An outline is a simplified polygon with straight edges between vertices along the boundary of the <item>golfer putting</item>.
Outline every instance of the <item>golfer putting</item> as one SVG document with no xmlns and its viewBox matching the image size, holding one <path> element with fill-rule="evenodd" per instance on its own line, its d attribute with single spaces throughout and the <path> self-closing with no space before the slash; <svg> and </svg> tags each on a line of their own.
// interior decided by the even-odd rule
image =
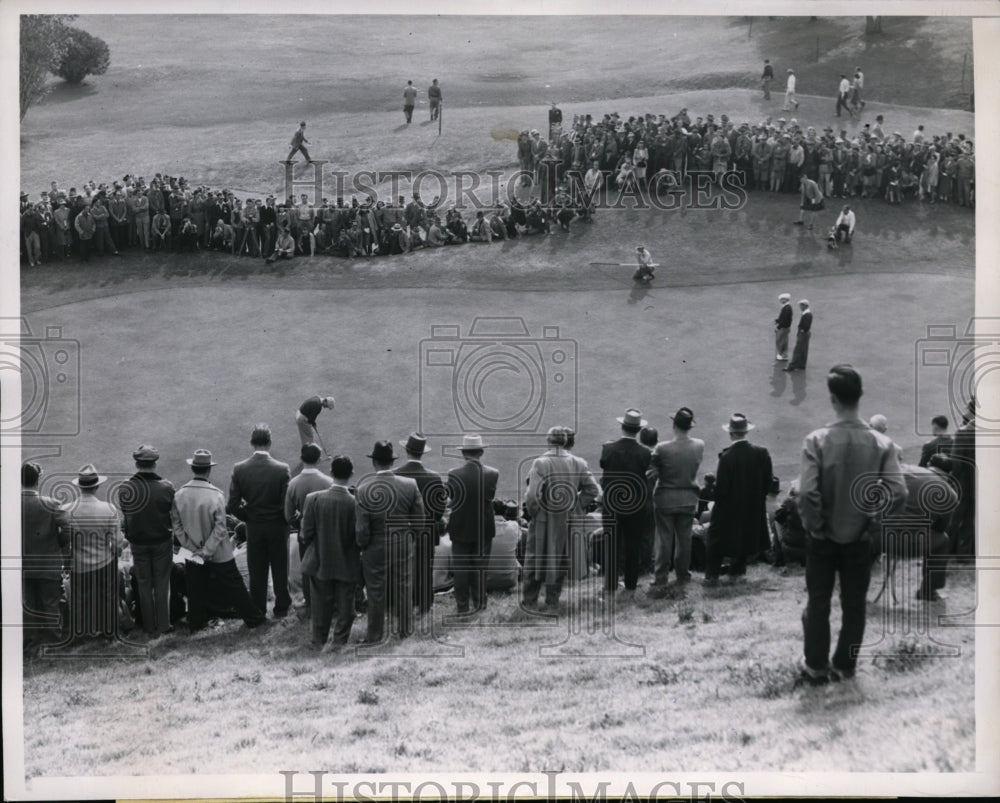
<svg viewBox="0 0 1000 803">
<path fill-rule="evenodd" d="M 648 285 L 654 277 L 654 269 L 661 265 L 652 261 L 652 255 L 642 244 L 636 247 L 637 268 L 632 277 L 634 281 L 641 282 Z M 599 266 L 604 265 L 622 267 L 632 267 L 634 263 L 626 263 L 594 262 L 590 265 Z"/>
<path fill-rule="evenodd" d="M 316 425 L 318 416 L 323 409 L 333 409 L 335 404 L 334 396 L 316 396 L 306 399 L 300 406 L 296 414 L 296 423 L 303 447 L 310 443 L 317 443 L 323 451 L 323 460 L 330 460 L 331 458 Z"/>
</svg>

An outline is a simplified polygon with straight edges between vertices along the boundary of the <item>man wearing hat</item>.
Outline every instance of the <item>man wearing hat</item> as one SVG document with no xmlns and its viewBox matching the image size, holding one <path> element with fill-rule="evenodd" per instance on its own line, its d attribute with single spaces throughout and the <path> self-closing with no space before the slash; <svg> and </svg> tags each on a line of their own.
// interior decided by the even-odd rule
<svg viewBox="0 0 1000 803">
<path fill-rule="evenodd" d="M 70 550 L 69 534 L 64 522 L 64 515 L 57 500 L 39 494 L 38 485 L 42 470 L 38 463 L 28 461 L 21 468 L 22 494 L 21 498 L 22 524 L 22 592 L 24 643 L 26 648 L 37 642 L 57 642 L 60 638 L 60 602 L 62 591 L 61 573 L 69 558 Z"/>
<path fill-rule="evenodd" d="M 397 618 L 399 638 L 405 638 L 412 633 L 413 621 L 412 611 L 413 595 L 412 587 L 413 533 L 422 526 L 425 514 L 418 485 L 414 479 L 393 474 L 392 467 L 396 459 L 392 442 L 383 440 L 375 443 L 369 456 L 375 471 L 362 478 L 357 484 L 356 543 L 360 550 L 364 579 L 368 593 L 367 630 L 365 644 L 375 644 L 384 640 L 385 613 Z"/>
<path fill-rule="evenodd" d="M 672 418 L 673 439 L 656 445 L 650 464 L 657 476 L 657 483 L 654 489 L 654 512 L 656 520 L 656 535 L 654 580 L 649 592 L 652 597 L 665 596 L 671 564 L 679 586 L 690 581 L 690 566 L 692 529 L 699 499 L 699 489 L 696 478 L 704 452 L 704 441 L 690 436 L 689 432 L 695 423 L 693 413 L 689 407 L 681 407 Z"/>
<path fill-rule="evenodd" d="M 306 121 L 301 121 L 298 128 L 294 133 L 290 143 L 291 149 L 285 161 L 287 164 L 291 164 L 293 156 L 299 151 L 306 159 L 307 165 L 312 163 L 308 150 L 305 146 L 309 142 L 305 136 Z"/>
<path fill-rule="evenodd" d="M 433 600 L 433 566 L 434 548 L 439 542 L 447 496 L 444 484 L 440 476 L 423 465 L 422 459 L 427 450 L 427 439 L 419 432 L 412 432 L 406 440 L 398 442 L 404 447 L 407 460 L 394 471 L 398 475 L 414 479 L 420 491 L 424 510 L 424 520 L 415 533 L 413 579 L 413 603 L 422 615 L 430 610 Z"/>
<path fill-rule="evenodd" d="M 306 498 L 311 493 L 327 489 L 333 481 L 318 468 L 322 453 L 318 445 L 309 442 L 301 447 L 300 456 L 300 471 L 289 481 L 284 500 L 284 516 L 290 528 L 290 533 L 296 535 L 299 560 L 303 557 L 305 549 L 300 528 L 301 517 Z M 310 605 L 309 583 L 303 579 L 302 584 L 302 591 L 306 608 Z"/>
<path fill-rule="evenodd" d="M 748 432 L 754 428 L 743 413 L 734 413 L 728 424 L 722 427 L 729 435 L 732 444 L 720 454 L 716 475 L 715 500 L 708 535 L 705 583 L 711 585 L 718 582 L 723 556 L 730 557 L 729 575 L 733 577 L 745 576 L 747 557 L 765 551 L 770 543 L 766 514 L 766 500 L 772 480 L 772 461 L 767 449 L 750 443 L 747 439 Z"/>
<path fill-rule="evenodd" d="M 209 450 L 199 449 L 186 462 L 191 467 L 193 478 L 175 492 L 171 513 L 173 535 L 181 546 L 193 554 L 185 563 L 185 585 L 188 599 L 187 622 L 192 632 L 202 629 L 207 624 L 207 601 L 211 593 L 213 600 L 233 607 L 249 629 L 265 623 L 264 609 L 254 604 L 236 565 L 226 523 L 226 508 L 223 491 L 210 482 L 211 469 L 216 465 Z"/>
<path fill-rule="evenodd" d="M 123 531 L 130 545 L 133 558 L 133 572 L 138 588 L 139 606 L 144 632 L 153 639 L 172 631 L 169 615 L 170 579 L 173 554 L 171 512 L 175 490 L 173 484 L 156 473 L 156 465 L 160 455 L 153 446 L 142 445 L 132 453 L 137 472 L 118 488 L 117 502 L 123 516 Z"/>
<path fill-rule="evenodd" d="M 64 507 L 72 555 L 70 578 L 70 602 L 71 636 L 76 637 L 85 635 L 115 637 L 118 633 L 118 586 L 117 559 L 124 545 L 118 511 L 113 505 L 98 498 L 97 490 L 108 478 L 99 474 L 93 463 L 81 468 L 72 482 L 80 490 L 80 496 Z"/>
<path fill-rule="evenodd" d="M 331 460 L 332 484 L 326 489 L 309 494 L 306 498 L 301 521 L 301 541 L 304 547 L 302 570 L 304 583 L 308 583 L 310 589 L 312 629 L 312 646 L 319 648 L 325 645 L 335 616 L 333 644 L 335 648 L 347 643 L 355 616 L 355 592 L 362 575 L 362 567 L 356 540 L 356 502 L 348 487 L 348 482 L 353 472 L 353 464 L 348 456 L 338 455 Z"/>
<path fill-rule="evenodd" d="M 778 317 L 774 320 L 775 326 L 776 360 L 781 361 L 788 361 L 788 346 L 789 332 L 793 317 L 793 312 L 790 303 L 790 296 L 787 292 L 779 295 L 779 301 L 781 304 Z"/>
<path fill-rule="evenodd" d="M 588 505 L 600 496 L 600 490 L 585 461 L 567 450 L 569 430 L 564 427 L 551 427 L 547 436 L 548 450 L 533 461 L 528 477 L 525 506 L 530 519 L 524 554 L 524 584 L 523 599 L 525 607 L 535 607 L 543 582 L 546 590 L 545 603 L 548 608 L 556 608 L 569 566 L 569 555 L 574 532 L 582 526 Z"/>
<path fill-rule="evenodd" d="M 650 465 L 651 451 L 637 441 L 636 436 L 647 423 L 638 409 L 630 408 L 617 420 L 621 427 L 621 437 L 603 444 L 600 465 L 603 473 L 600 482 L 604 499 L 603 505 L 608 516 L 606 524 L 613 527 L 612 537 L 606 539 L 606 555 L 603 561 L 605 595 L 617 592 L 619 568 L 624 575 L 625 590 L 631 594 L 636 589 L 641 561 L 640 556 L 648 525 L 646 497 L 647 489 L 646 472 Z"/>
<path fill-rule="evenodd" d="M 266 611 L 269 570 L 274 590 L 274 616 L 280 618 L 286 616 L 291 603 L 288 587 L 288 525 L 284 517 L 284 500 L 290 478 L 289 466 L 270 456 L 271 432 L 267 424 L 258 424 L 253 430 L 250 441 L 255 454 L 234 466 L 226 511 L 247 523 L 247 564 L 250 586 L 250 595 L 256 608 Z"/>
<path fill-rule="evenodd" d="M 797 330 L 797 336 L 791 361 L 783 370 L 787 371 L 804 370 L 807 362 L 813 314 L 810 309 L 809 300 L 803 299 L 799 303 L 801 314 Z"/>
<path fill-rule="evenodd" d="M 486 608 L 486 578 L 495 530 L 495 523 L 492 507 L 499 479 L 499 471 L 481 462 L 485 445 L 480 435 L 464 435 L 461 447 L 464 464 L 448 472 L 447 487 L 451 510 L 448 526 L 448 532 L 451 540 L 457 610 L 460 615 L 470 613 L 470 597 L 473 611 Z"/>
</svg>

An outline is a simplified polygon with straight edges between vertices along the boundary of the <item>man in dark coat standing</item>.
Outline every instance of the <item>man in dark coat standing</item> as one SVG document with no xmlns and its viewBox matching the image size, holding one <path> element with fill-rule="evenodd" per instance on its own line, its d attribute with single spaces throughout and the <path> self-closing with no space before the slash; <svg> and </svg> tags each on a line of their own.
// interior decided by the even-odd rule
<svg viewBox="0 0 1000 803">
<path fill-rule="evenodd" d="M 270 457 L 271 433 L 267 424 L 258 424 L 251 434 L 251 445 L 255 451 L 251 457 L 234 465 L 226 511 L 247 523 L 247 562 L 251 600 L 260 611 L 266 611 L 269 570 L 273 584 L 275 599 L 273 613 L 278 619 L 287 615 L 291 602 L 288 586 L 288 544 L 289 526 L 284 516 L 284 501 L 290 478 L 289 465 Z"/>
<path fill-rule="evenodd" d="M 384 636 L 384 622 L 386 610 L 397 618 L 399 638 L 405 638 L 412 634 L 412 587 L 413 533 L 421 524 L 425 516 L 418 486 L 413 479 L 396 475 L 391 468 L 396 459 L 392 442 L 383 440 L 375 443 L 370 457 L 375 472 L 362 478 L 357 487 L 356 542 L 360 549 L 365 582 L 369 596 L 366 644 L 382 643 Z"/>
<path fill-rule="evenodd" d="M 434 548 L 438 545 L 447 496 L 444 484 L 440 476 L 423 465 L 422 458 L 427 449 L 427 441 L 421 433 L 415 432 L 410 434 L 406 441 L 400 441 L 407 455 L 407 461 L 395 470 L 395 474 L 414 479 L 420 492 L 424 508 L 424 520 L 415 533 L 413 580 L 413 601 L 421 614 L 426 613 L 431 607 L 433 600 L 433 566 Z"/>
<path fill-rule="evenodd" d="M 485 447 L 480 435 L 465 435 L 460 449 L 466 463 L 449 471 L 447 484 L 451 507 L 448 530 L 452 544 L 452 555 L 455 583 L 455 594 L 458 614 L 465 614 L 486 608 L 486 577 L 495 531 L 493 506 L 500 471 L 481 462 Z M 470 595 L 473 603 L 470 612 Z"/>
<path fill-rule="evenodd" d="M 802 299 L 799 303 L 801 314 L 797 330 L 797 335 L 791 362 L 782 370 L 789 372 L 796 370 L 804 370 L 807 364 L 813 316 L 808 300 Z"/>
<path fill-rule="evenodd" d="M 600 463 L 603 473 L 600 481 L 604 498 L 604 506 L 609 522 L 613 524 L 613 538 L 606 539 L 606 558 L 604 568 L 605 594 L 614 594 L 618 587 L 618 569 L 622 567 L 626 592 L 632 592 L 636 589 L 639 571 L 641 549 L 646 525 L 648 484 L 645 476 L 651 460 L 651 450 L 637 441 L 636 436 L 647 423 L 638 409 L 629 409 L 617 420 L 621 425 L 621 438 L 603 444 Z"/>
<path fill-rule="evenodd" d="M 312 646 L 319 649 L 326 644 L 334 614 L 336 618 L 333 636 L 333 648 L 339 648 L 347 643 L 355 615 L 355 590 L 361 576 L 360 554 L 356 544 L 356 503 L 348 488 L 348 482 L 353 472 L 353 464 L 349 457 L 339 455 L 334 457 L 331 465 L 332 483 L 329 488 L 307 494 L 302 515 L 300 536 L 304 549 L 302 564 L 303 582 L 310 585 L 312 633 Z"/>
<path fill-rule="evenodd" d="M 768 548 L 769 537 L 766 513 L 766 499 L 772 479 L 772 461 L 767 449 L 752 444 L 746 439 L 748 431 L 755 428 L 742 413 L 735 413 L 723 429 L 729 433 L 732 444 L 720 454 L 716 477 L 715 499 L 708 536 L 707 563 L 705 581 L 709 586 L 718 582 L 723 556 L 730 557 L 729 573 L 730 577 L 740 577 L 746 574 L 746 558 Z"/>
</svg>

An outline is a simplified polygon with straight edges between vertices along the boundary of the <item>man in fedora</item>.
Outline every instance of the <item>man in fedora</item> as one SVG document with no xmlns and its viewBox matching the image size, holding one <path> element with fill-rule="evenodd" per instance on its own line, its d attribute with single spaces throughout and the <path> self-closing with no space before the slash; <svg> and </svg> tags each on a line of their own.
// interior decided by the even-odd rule
<svg viewBox="0 0 1000 803">
<path fill-rule="evenodd" d="M 72 636 L 96 636 L 115 637 L 118 633 L 118 588 L 117 559 L 124 544 L 118 510 L 113 505 L 98 498 L 97 490 L 108 478 L 99 474 L 93 463 L 81 468 L 72 482 L 80 490 L 80 496 L 65 507 L 66 525 L 72 550 L 70 611 Z"/>
<path fill-rule="evenodd" d="M 291 603 L 288 587 L 288 525 L 284 517 L 284 500 L 290 478 L 289 466 L 270 456 L 271 432 L 267 424 L 258 424 L 253 430 L 250 441 L 254 451 L 253 456 L 234 465 L 226 511 L 247 523 L 247 558 L 251 599 L 259 610 L 266 611 L 269 570 L 273 584 L 275 599 L 273 613 L 277 619 L 286 616 Z"/>
<path fill-rule="evenodd" d="M 258 627 L 265 622 L 264 610 L 253 602 L 236 565 L 226 523 L 226 506 L 223 491 L 210 482 L 211 469 L 216 465 L 209 450 L 199 449 L 186 462 L 191 467 L 193 478 L 175 492 L 171 512 L 173 535 L 181 546 L 189 550 L 193 556 L 185 561 L 185 583 L 188 600 L 187 621 L 192 632 L 202 629 L 207 623 L 207 601 L 210 593 L 216 599 L 233 606 L 248 628 Z"/>
<path fill-rule="evenodd" d="M 813 316 L 808 299 L 802 299 L 799 303 L 801 313 L 797 331 L 797 336 L 791 361 L 783 370 L 788 372 L 806 369 Z"/>
<path fill-rule="evenodd" d="M 790 300 L 791 296 L 787 293 L 781 293 L 778 298 L 781 305 L 778 317 L 774 320 L 775 325 L 776 361 L 788 361 L 788 346 L 789 334 L 793 316 Z"/>
<path fill-rule="evenodd" d="M 455 595 L 458 615 L 465 614 L 486 608 L 486 578 L 495 530 L 495 521 L 492 507 L 499 479 L 499 471 L 480 462 L 486 446 L 479 434 L 463 436 L 461 452 L 465 462 L 460 466 L 449 471 L 447 485 L 451 508 L 448 531 L 452 545 L 452 557 L 455 581 Z"/>
<path fill-rule="evenodd" d="M 772 478 L 772 460 L 766 448 L 749 443 L 747 433 L 756 427 L 741 413 L 734 413 L 728 424 L 722 427 L 729 435 L 732 444 L 721 452 L 716 473 L 715 500 L 708 535 L 705 582 L 710 585 L 718 582 L 723 557 L 728 556 L 730 561 L 728 574 L 732 577 L 745 577 L 747 557 L 766 550 L 770 542 L 766 508 L 766 501 Z"/>
<path fill-rule="evenodd" d="M 60 640 L 60 602 L 62 591 L 61 573 L 69 558 L 70 546 L 68 530 L 64 525 L 64 515 L 57 500 L 41 495 L 37 488 L 42 472 L 40 464 L 30 461 L 23 464 L 21 472 L 22 494 L 22 591 L 24 642 L 26 648 L 40 642 L 56 642 Z"/>
<path fill-rule="evenodd" d="M 651 451 L 637 441 L 636 436 L 647 423 L 638 409 L 630 408 L 617 420 L 621 427 L 621 436 L 616 440 L 603 443 L 600 465 L 603 472 L 600 482 L 603 493 L 606 524 L 613 526 L 613 537 L 605 539 L 606 553 L 603 562 L 605 594 L 613 594 L 617 591 L 619 569 L 623 572 L 626 591 L 632 593 L 636 589 L 641 561 L 640 556 L 646 524 L 647 483 L 646 474 L 651 458 Z"/>
<path fill-rule="evenodd" d="M 329 488 L 332 483 L 331 479 L 321 471 L 318 465 L 321 457 L 321 448 L 314 443 L 307 443 L 300 449 L 300 459 L 302 467 L 299 473 L 290 480 L 284 499 L 284 516 L 290 528 L 290 532 L 297 536 L 297 545 L 300 561 L 303 557 L 305 548 L 300 527 L 302 513 L 307 496 L 311 493 Z M 307 609 L 310 604 L 310 585 L 303 577 L 302 586 L 303 597 Z"/>
<path fill-rule="evenodd" d="M 386 611 L 397 619 L 399 638 L 405 638 L 412 633 L 412 598 L 413 533 L 421 527 L 425 514 L 418 485 L 415 480 L 392 473 L 392 466 L 396 459 L 392 442 L 384 440 L 376 442 L 370 454 L 374 472 L 363 477 L 357 485 L 356 542 L 360 550 L 365 583 L 368 591 L 368 616 L 365 643 L 372 644 L 381 642 L 384 637 L 384 622 Z"/>
<path fill-rule="evenodd" d="M 406 441 L 400 441 L 408 460 L 395 470 L 395 474 L 414 479 L 420 491 L 424 510 L 422 526 L 415 532 L 413 582 L 414 603 L 422 615 L 430 609 L 433 601 L 433 565 L 434 547 L 440 542 L 440 533 L 447 497 L 444 484 L 440 476 L 423 465 L 422 459 L 427 450 L 427 439 L 419 432 L 412 432 Z"/>
<path fill-rule="evenodd" d="M 328 488 L 309 494 L 306 499 L 301 521 L 301 542 L 304 546 L 302 569 L 304 583 L 310 586 L 312 632 L 312 646 L 319 649 L 325 645 L 335 616 L 333 643 L 335 648 L 347 643 L 355 617 L 355 593 L 362 574 L 361 560 L 356 541 L 356 502 L 348 487 L 348 482 L 353 472 L 353 464 L 349 457 L 340 454 L 331 461 L 332 483 Z"/>
<path fill-rule="evenodd" d="M 527 512 L 531 517 L 525 543 L 523 600 L 525 607 L 535 607 L 541 586 L 544 582 L 546 608 L 555 608 L 558 604 L 564 580 L 568 572 L 573 524 L 578 529 L 583 522 L 587 506 L 600 495 L 600 489 L 584 460 L 568 451 L 567 444 L 570 430 L 564 427 L 551 427 L 547 435 L 548 450 L 533 461 L 529 474 L 525 503 Z"/>
<path fill-rule="evenodd" d="M 133 558 L 133 572 L 138 588 L 139 606 L 144 632 L 153 639 L 172 631 L 169 615 L 170 580 L 173 556 L 171 509 L 175 492 L 173 484 L 156 473 L 156 465 L 160 455 L 152 445 L 141 445 L 132 453 L 137 472 L 118 488 L 117 502 L 124 519 L 123 529 L 130 546 Z"/>
<path fill-rule="evenodd" d="M 656 520 L 656 541 L 654 561 L 654 580 L 649 592 L 652 597 L 665 596 L 670 569 L 672 564 L 678 585 L 685 585 L 690 579 L 691 540 L 693 524 L 698 505 L 699 491 L 696 478 L 704 452 L 704 441 L 690 436 L 690 430 L 695 424 L 693 413 L 689 407 L 681 407 L 673 417 L 673 438 L 656 446 L 651 459 L 651 466 L 657 476 L 657 483 L 654 489 L 654 512 Z"/>
</svg>

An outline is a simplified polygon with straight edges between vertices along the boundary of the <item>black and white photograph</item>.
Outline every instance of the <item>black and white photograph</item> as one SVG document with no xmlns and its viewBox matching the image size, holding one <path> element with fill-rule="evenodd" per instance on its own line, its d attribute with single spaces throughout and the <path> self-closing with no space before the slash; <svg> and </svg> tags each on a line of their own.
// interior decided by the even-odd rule
<svg viewBox="0 0 1000 803">
<path fill-rule="evenodd" d="M 4 799 L 249 798 L 284 800 L 744 799 L 762 795 L 998 795 L 996 707 L 1000 408 L 1000 198 L 1000 10 L 985 2 L 619 3 L 238 4 L 11 1 L 0 7 L 5 108 L 4 119 L 0 371 Z"/>
</svg>

